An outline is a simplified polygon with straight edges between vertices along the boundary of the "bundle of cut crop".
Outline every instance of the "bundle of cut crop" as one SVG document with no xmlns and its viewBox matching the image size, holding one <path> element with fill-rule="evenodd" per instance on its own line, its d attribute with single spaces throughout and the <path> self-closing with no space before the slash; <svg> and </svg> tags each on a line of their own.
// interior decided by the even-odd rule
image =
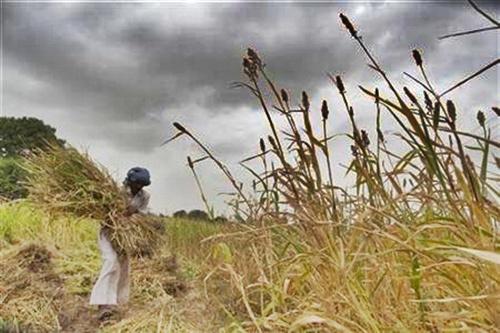
<svg viewBox="0 0 500 333">
<path fill-rule="evenodd" d="M 24 168 L 28 171 L 27 182 L 29 193 L 29 200 L 49 212 L 54 213 L 72 214 L 79 217 L 99 220 L 103 228 L 114 247 L 120 254 L 139 255 L 152 253 L 155 247 L 161 243 L 161 237 L 163 233 L 163 222 L 158 218 L 148 215 L 138 214 L 131 216 L 125 216 L 128 200 L 126 194 L 104 168 L 96 163 L 85 153 L 81 153 L 74 148 L 52 145 L 47 149 L 39 150 L 25 159 Z"/>
</svg>

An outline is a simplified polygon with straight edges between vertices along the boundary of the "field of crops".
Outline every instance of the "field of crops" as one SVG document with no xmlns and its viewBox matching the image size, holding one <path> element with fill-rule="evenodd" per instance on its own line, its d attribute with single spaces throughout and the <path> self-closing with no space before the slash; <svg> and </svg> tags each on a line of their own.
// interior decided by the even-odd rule
<svg viewBox="0 0 500 333">
<path fill-rule="evenodd" d="M 79 221 L 73 218 L 53 218 L 34 208 L 22 203 L 5 205 L 0 208 L 0 300 L 0 332 L 54 332 L 60 330 L 64 332 L 94 332 L 100 327 L 96 319 L 96 310 L 88 307 L 88 297 L 101 265 L 97 243 L 98 222 L 92 221 Z M 132 265 L 133 287 L 131 306 L 124 311 L 123 320 L 114 325 L 107 326 L 103 332 L 115 332 L 119 330 L 126 332 L 149 331 L 171 331 L 180 332 L 203 331 L 208 327 L 214 327 L 218 315 L 215 305 L 211 305 L 205 298 L 200 284 L 202 263 L 205 258 L 203 247 L 190 246 L 218 232 L 222 228 L 207 222 L 196 221 L 168 220 L 168 238 L 172 238 L 153 260 L 135 260 Z"/>
</svg>

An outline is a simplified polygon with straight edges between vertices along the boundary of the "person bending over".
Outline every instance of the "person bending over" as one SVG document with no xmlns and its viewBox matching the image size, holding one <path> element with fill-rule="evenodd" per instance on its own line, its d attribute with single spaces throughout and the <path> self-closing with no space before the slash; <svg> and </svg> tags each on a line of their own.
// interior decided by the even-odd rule
<svg viewBox="0 0 500 333">
<path fill-rule="evenodd" d="M 130 287 L 129 274 L 129 259 L 127 255 L 121 255 L 113 248 L 106 231 L 106 227 L 102 227 L 99 232 L 98 242 L 103 262 L 99 277 L 93 288 L 90 298 L 90 305 L 98 305 L 98 320 L 103 321 L 110 320 L 117 312 L 117 305 L 125 304 L 128 300 Z M 147 209 L 150 197 L 149 193 L 142 188 L 151 184 L 149 170 L 140 167 L 136 167 L 129 170 L 123 184 L 128 200 L 127 208 L 125 213 L 126 217 L 134 214 L 147 213 Z"/>
</svg>

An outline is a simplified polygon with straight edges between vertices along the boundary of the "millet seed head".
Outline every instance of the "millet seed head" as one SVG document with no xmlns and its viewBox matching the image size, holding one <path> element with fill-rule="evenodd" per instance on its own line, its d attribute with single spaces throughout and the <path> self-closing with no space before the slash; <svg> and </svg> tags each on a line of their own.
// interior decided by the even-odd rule
<svg viewBox="0 0 500 333">
<path fill-rule="evenodd" d="M 342 13 L 340 13 L 339 16 L 341 20 L 341 21 L 346 28 L 348 30 L 352 37 L 357 38 L 357 32 L 347 16 Z"/>
<path fill-rule="evenodd" d="M 370 142 L 368 134 L 365 130 L 361 130 L 361 138 L 363 146 L 366 148 L 369 146 Z"/>
<path fill-rule="evenodd" d="M 302 105 L 306 111 L 307 110 L 308 110 L 310 106 L 309 99 L 309 98 L 306 92 L 304 90 L 302 93 Z"/>
<path fill-rule="evenodd" d="M 338 89 L 341 94 L 345 92 L 345 89 L 341 76 L 337 75 L 336 78 L 336 84 Z"/>
<path fill-rule="evenodd" d="M 185 133 L 186 132 L 187 132 L 185 128 L 180 124 L 178 122 L 174 122 L 173 125 L 173 126 L 181 132 Z"/>
<path fill-rule="evenodd" d="M 351 118 L 352 117 L 354 116 L 354 111 L 352 106 L 350 106 L 348 112 Z"/>
<path fill-rule="evenodd" d="M 417 66 L 419 67 L 422 66 L 423 62 L 420 51 L 416 49 L 415 48 L 412 52 L 413 57 Z"/>
<path fill-rule="evenodd" d="M 380 143 L 383 143 L 385 140 L 383 133 L 380 128 L 377 129 L 378 139 Z"/>
<path fill-rule="evenodd" d="M 327 120 L 328 118 L 329 112 L 328 105 L 326 100 L 323 100 L 322 103 L 321 112 L 323 120 Z"/>
<path fill-rule="evenodd" d="M 477 119 L 480 126 L 483 127 L 485 126 L 485 115 L 482 111 L 478 111 L 477 115 Z"/>
<path fill-rule="evenodd" d="M 432 111 L 433 107 L 432 101 L 431 100 L 429 96 L 425 90 L 424 93 L 424 99 L 426 107 L 426 109 L 430 112 Z"/>
<path fill-rule="evenodd" d="M 418 104 L 418 101 L 411 91 L 406 87 L 403 88 L 403 89 L 405 93 L 413 104 Z"/>
<path fill-rule="evenodd" d="M 272 148 L 277 151 L 278 150 L 277 147 L 276 143 L 273 137 L 269 135 L 268 137 L 268 141 L 270 142 Z"/>
<path fill-rule="evenodd" d="M 353 145 L 351 145 L 350 148 L 351 148 L 351 152 L 352 156 L 357 157 L 359 153 L 358 148 L 357 146 Z"/>
<path fill-rule="evenodd" d="M 437 128 L 439 124 L 440 116 L 441 105 L 437 100 L 434 104 L 433 115 L 433 126 L 435 129 Z"/>
<path fill-rule="evenodd" d="M 246 75 L 250 78 L 252 79 L 256 79 L 258 77 L 257 70 L 257 65 L 248 58 L 244 56 L 242 66 L 243 64 L 243 70 L 245 74 Z"/>
<path fill-rule="evenodd" d="M 450 100 L 448 100 L 446 104 L 448 114 L 450 118 L 451 123 L 455 123 L 456 119 L 456 109 L 454 103 Z"/>
<path fill-rule="evenodd" d="M 280 93 L 281 97 L 282 100 L 286 103 L 290 102 L 289 101 L 289 97 L 288 94 L 285 89 L 281 89 Z"/>
<path fill-rule="evenodd" d="M 251 48 L 248 48 L 247 51 L 247 55 L 251 62 L 252 62 L 258 66 L 260 67 L 262 64 L 262 62 L 260 58 L 256 52 L 256 51 Z"/>
</svg>

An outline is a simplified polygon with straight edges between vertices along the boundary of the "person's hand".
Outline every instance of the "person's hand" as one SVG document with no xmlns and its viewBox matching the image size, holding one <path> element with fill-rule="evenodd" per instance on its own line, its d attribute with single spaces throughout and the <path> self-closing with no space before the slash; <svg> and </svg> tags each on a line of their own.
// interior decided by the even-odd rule
<svg viewBox="0 0 500 333">
<path fill-rule="evenodd" d="M 136 210 L 133 208 L 129 206 L 128 206 L 124 214 L 125 217 L 129 217 L 133 215 L 135 212 L 136 214 Z"/>
<path fill-rule="evenodd" d="M 121 264 L 125 263 L 128 259 L 128 255 L 126 253 L 122 252 L 120 253 L 119 253 L 117 258 L 120 263 Z"/>
</svg>

